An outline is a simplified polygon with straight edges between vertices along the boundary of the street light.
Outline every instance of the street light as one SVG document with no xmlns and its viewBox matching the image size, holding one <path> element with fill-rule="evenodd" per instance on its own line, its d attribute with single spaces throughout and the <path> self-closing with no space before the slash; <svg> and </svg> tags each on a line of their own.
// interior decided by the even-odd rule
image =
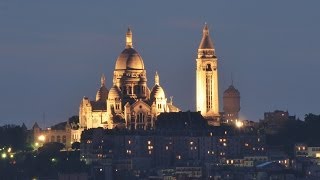
<svg viewBox="0 0 320 180">
<path fill-rule="evenodd" d="M 44 135 L 40 135 L 38 138 L 39 141 L 44 142 L 46 138 Z"/>
<path fill-rule="evenodd" d="M 243 127 L 243 122 L 237 120 L 235 123 L 236 127 L 239 128 Z"/>
</svg>

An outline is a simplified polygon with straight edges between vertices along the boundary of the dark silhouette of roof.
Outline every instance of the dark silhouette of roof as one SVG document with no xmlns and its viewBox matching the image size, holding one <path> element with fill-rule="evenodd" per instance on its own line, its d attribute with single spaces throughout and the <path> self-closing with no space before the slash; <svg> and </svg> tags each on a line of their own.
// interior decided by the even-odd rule
<svg viewBox="0 0 320 180">
<path fill-rule="evenodd" d="M 179 112 L 161 113 L 157 118 L 156 125 L 156 129 L 159 130 L 192 130 L 190 131 L 199 130 L 203 130 L 207 128 L 208 128 L 208 126 L 207 122 L 204 118 L 200 113 L 201 112 L 192 112 L 188 111 L 186 112 Z"/>
</svg>

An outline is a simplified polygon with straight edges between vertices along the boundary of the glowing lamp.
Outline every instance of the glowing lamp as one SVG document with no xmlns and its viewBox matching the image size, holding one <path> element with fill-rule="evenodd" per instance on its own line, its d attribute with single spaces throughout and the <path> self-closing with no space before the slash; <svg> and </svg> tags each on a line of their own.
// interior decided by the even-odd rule
<svg viewBox="0 0 320 180">
<path fill-rule="evenodd" d="M 239 128 L 243 127 L 243 123 L 239 121 L 236 121 L 235 124 L 237 128 Z"/>
<path fill-rule="evenodd" d="M 44 135 L 40 135 L 38 138 L 39 141 L 44 142 L 46 138 L 45 137 Z"/>
</svg>

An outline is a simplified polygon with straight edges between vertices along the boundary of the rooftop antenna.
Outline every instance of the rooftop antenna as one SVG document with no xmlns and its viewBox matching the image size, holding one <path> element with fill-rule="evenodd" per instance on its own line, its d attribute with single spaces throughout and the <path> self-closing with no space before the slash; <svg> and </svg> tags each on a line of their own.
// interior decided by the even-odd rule
<svg viewBox="0 0 320 180">
<path fill-rule="evenodd" d="M 42 118 L 43 123 L 43 127 L 46 128 L 45 121 L 46 116 L 45 118 L 45 113 L 44 111 L 42 115 L 43 117 L 42 116 L 43 120 Z"/>
<path fill-rule="evenodd" d="M 233 73 L 231 71 L 231 84 L 233 87 Z"/>
</svg>

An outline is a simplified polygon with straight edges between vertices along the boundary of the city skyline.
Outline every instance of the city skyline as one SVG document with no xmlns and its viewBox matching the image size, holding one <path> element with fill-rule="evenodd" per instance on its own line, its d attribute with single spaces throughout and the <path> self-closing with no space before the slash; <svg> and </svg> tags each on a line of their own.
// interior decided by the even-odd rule
<svg viewBox="0 0 320 180">
<path fill-rule="evenodd" d="M 2 83 L 1 93 L 3 102 L 0 107 L 2 116 L 1 124 L 20 124 L 24 122 L 30 127 L 36 120 L 40 125 L 49 126 L 62 121 L 66 121 L 68 117 L 78 114 L 80 99 L 87 94 L 92 100 L 99 86 L 101 73 L 105 74 L 107 86 L 110 90 L 112 83 L 112 72 L 117 57 L 125 45 L 123 35 L 130 25 L 134 34 L 134 46 L 143 58 L 147 69 L 148 85 L 153 85 L 153 75 L 157 70 L 161 78 L 161 85 L 165 88 L 167 97 L 174 96 L 174 102 L 184 111 L 188 110 L 195 111 L 195 61 L 204 23 L 208 23 L 218 59 L 219 67 L 219 86 L 220 108 L 223 91 L 231 84 L 231 73 L 233 73 L 234 83 L 241 94 L 241 116 L 246 119 L 257 120 L 263 116 L 263 112 L 278 109 L 287 110 L 303 119 L 305 113 L 319 113 L 317 106 L 317 96 L 320 86 L 315 83 L 320 74 L 317 70 L 320 46 L 318 44 L 320 26 L 314 23 L 320 16 L 316 5 L 290 1 L 290 9 L 286 2 L 254 3 L 250 2 L 229 4 L 224 2 L 209 3 L 207 7 L 196 3 L 186 2 L 182 8 L 179 3 L 173 4 L 163 15 L 161 10 L 165 5 L 151 3 L 146 1 L 135 4 L 129 8 L 118 2 L 108 3 L 63 2 L 59 1 L 48 3 L 29 1 L 28 3 L 6 2 L 0 3 L 0 21 L 3 27 L 0 31 L 0 79 Z M 137 8 L 131 17 L 126 13 L 114 15 L 120 10 L 127 11 Z M 178 14 L 175 9 L 179 7 L 183 9 Z M 44 113 L 46 121 L 42 122 Z"/>
</svg>

